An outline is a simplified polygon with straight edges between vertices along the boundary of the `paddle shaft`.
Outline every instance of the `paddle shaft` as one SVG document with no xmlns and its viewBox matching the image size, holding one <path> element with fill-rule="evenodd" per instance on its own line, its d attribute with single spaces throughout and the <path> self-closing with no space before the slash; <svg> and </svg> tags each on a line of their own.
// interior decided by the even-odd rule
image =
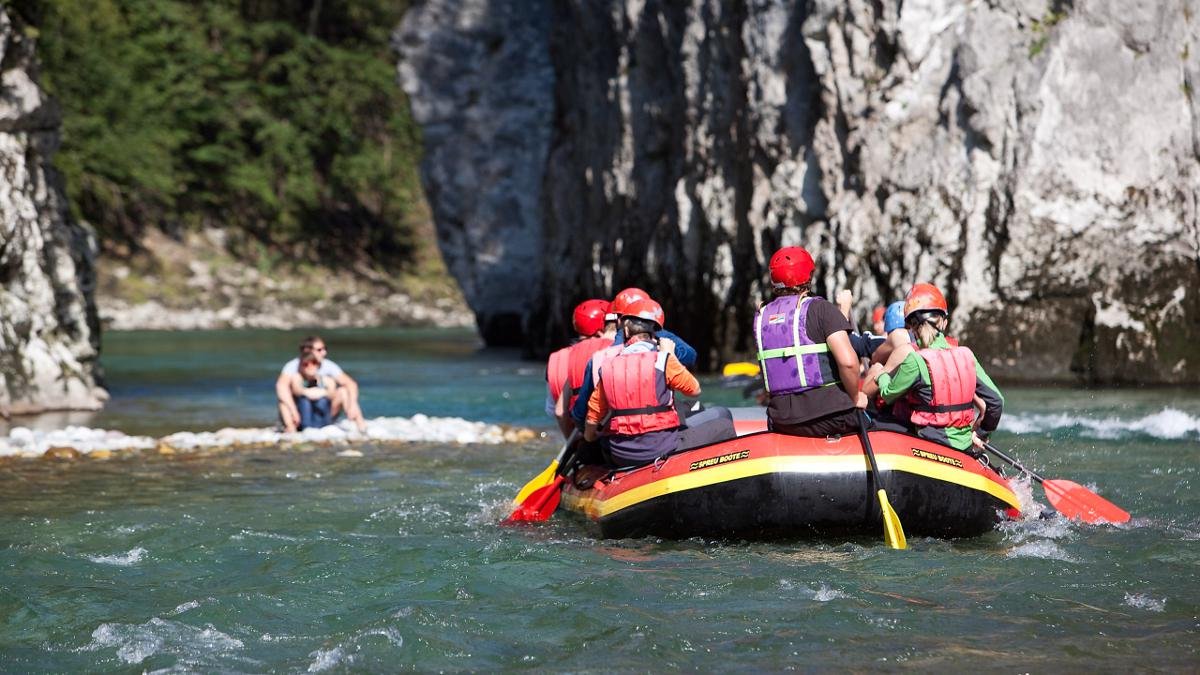
<svg viewBox="0 0 1200 675">
<path fill-rule="evenodd" d="M 882 481 L 874 453 L 869 439 L 868 430 L 868 422 L 865 414 L 861 409 L 857 409 L 859 425 L 859 433 L 864 452 L 868 459 L 871 468 L 873 479 L 876 489 L 882 489 Z"/>
<path fill-rule="evenodd" d="M 984 444 L 985 449 L 992 453 L 1019 471 L 1028 475 L 1039 483 L 1044 484 L 1045 480 L 1041 476 L 1025 467 L 1018 461 L 1002 452 L 989 443 Z"/>
</svg>

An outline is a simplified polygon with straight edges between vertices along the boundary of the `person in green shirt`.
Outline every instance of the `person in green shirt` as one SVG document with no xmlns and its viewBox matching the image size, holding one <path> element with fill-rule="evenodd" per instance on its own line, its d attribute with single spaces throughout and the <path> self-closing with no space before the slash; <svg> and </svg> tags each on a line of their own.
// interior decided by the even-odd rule
<svg viewBox="0 0 1200 675">
<path fill-rule="evenodd" d="M 881 396 L 886 404 L 894 404 L 895 415 L 908 425 L 917 436 L 977 455 L 999 423 L 1004 403 L 1002 394 L 969 349 L 951 342 L 944 334 L 948 321 L 948 309 L 943 294 L 932 284 L 915 284 L 905 299 L 905 324 L 911 334 L 913 345 L 897 366 L 888 372 L 880 363 L 873 366 L 866 375 L 863 391 L 868 397 Z M 983 402 L 982 414 L 976 417 L 976 402 Z"/>
</svg>

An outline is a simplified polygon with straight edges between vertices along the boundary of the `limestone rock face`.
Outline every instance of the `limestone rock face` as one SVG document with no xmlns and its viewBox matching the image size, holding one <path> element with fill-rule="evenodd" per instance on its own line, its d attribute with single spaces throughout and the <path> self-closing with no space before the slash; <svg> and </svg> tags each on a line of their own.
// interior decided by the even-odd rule
<svg viewBox="0 0 1200 675">
<path fill-rule="evenodd" d="M 511 2 L 430 0 L 412 10 L 399 34 L 402 79 L 426 132 L 425 180 L 451 269 L 467 288 L 485 273 L 507 278 L 505 310 L 519 316 L 526 346 L 542 352 L 566 339 L 572 303 L 631 285 L 643 286 L 664 303 L 668 326 L 697 346 L 707 366 L 750 353 L 753 306 L 764 296 L 766 260 L 778 245 L 803 244 L 818 258 L 817 289 L 827 294 L 848 286 L 860 300 L 860 313 L 897 298 L 916 280 L 939 284 L 952 304 L 953 331 L 971 345 L 994 377 L 1089 382 L 1199 382 L 1200 373 L 1200 0 L 1014 0 L 1007 2 L 952 0 L 691 0 L 687 2 L 558 0 L 520 27 L 511 25 Z M 516 196 L 467 164 L 486 166 L 537 188 L 535 208 L 503 210 Z M 521 60 L 490 57 L 487 34 L 521 41 Z M 466 292 L 477 313 L 493 309 Z M 481 126 L 522 132 L 479 134 Z M 470 245 L 454 242 L 459 232 L 470 232 Z M 500 225 L 491 214 L 513 214 Z"/>
<path fill-rule="evenodd" d="M 92 233 L 69 217 L 60 178 L 49 163 L 59 141 L 59 111 L 35 83 L 33 44 L 0 8 L 0 60 L 3 64 L 0 81 L 4 96 L 0 96 L 0 416 L 60 409 L 96 409 L 108 396 L 98 385 L 99 328 L 93 297 L 96 243 Z"/>
</svg>

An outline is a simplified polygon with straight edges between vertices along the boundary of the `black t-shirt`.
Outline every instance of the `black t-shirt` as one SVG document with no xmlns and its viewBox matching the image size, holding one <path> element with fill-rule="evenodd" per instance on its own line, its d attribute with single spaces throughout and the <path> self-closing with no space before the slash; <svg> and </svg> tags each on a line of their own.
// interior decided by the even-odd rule
<svg viewBox="0 0 1200 675">
<path fill-rule="evenodd" d="M 772 396 L 767 407 L 768 418 L 779 424 L 797 424 L 828 415 L 854 409 L 854 402 L 841 385 L 837 366 L 834 360 L 832 372 L 837 385 L 822 387 L 795 394 Z M 814 343 L 826 342 L 829 336 L 841 331 L 852 331 L 852 326 L 835 305 L 818 296 L 808 305 L 806 321 L 806 332 Z"/>
</svg>

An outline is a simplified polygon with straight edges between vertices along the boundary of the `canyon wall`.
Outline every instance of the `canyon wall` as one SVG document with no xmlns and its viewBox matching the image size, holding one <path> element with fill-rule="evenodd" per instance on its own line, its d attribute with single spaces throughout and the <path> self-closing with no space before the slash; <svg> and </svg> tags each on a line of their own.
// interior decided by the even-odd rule
<svg viewBox="0 0 1200 675">
<path fill-rule="evenodd" d="M 60 140 L 59 110 L 37 85 L 33 40 L 0 8 L 0 230 L 0 412 L 1 416 L 64 409 L 97 409 L 108 396 L 98 384 L 99 327 L 94 300 L 96 242 L 93 233 L 70 218 L 60 179 L 50 162 Z"/>
<path fill-rule="evenodd" d="M 974 348 L 994 377 L 1091 383 L 1200 382 L 1200 98 L 1200 0 L 896 0 L 592 1 L 432 0 L 412 8 L 396 35 L 402 82 L 425 133 L 424 177 L 444 252 L 490 343 L 517 337 L 534 354 L 565 341 L 573 303 L 630 285 L 643 286 L 663 302 L 669 327 L 695 344 L 708 367 L 749 354 L 751 315 L 766 289 L 765 262 L 779 245 L 803 244 L 817 257 L 817 290 L 829 295 L 846 286 L 860 299 L 859 313 L 897 298 L 916 280 L 940 284 L 952 305 L 953 330 Z"/>
</svg>

